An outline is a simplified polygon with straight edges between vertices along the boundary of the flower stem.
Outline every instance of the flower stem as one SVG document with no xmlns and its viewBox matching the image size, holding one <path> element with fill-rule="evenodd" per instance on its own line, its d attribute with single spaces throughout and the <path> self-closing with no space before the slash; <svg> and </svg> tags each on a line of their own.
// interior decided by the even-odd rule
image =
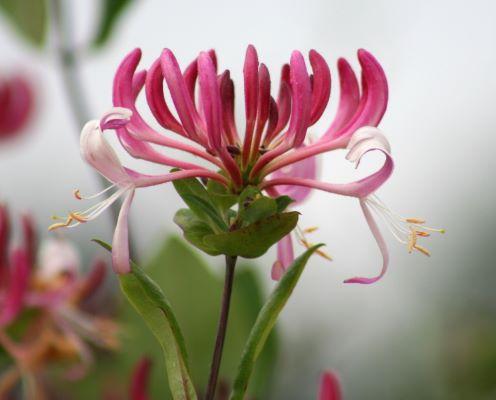
<svg viewBox="0 0 496 400">
<path fill-rule="evenodd" d="M 205 400 L 213 400 L 215 395 L 216 388 L 221 361 L 225 337 L 227 328 L 229 312 L 234 278 L 235 266 L 237 258 L 236 257 L 226 256 L 226 267 L 224 285 L 220 314 L 214 351 L 211 364 L 210 375 L 206 393 Z"/>
</svg>

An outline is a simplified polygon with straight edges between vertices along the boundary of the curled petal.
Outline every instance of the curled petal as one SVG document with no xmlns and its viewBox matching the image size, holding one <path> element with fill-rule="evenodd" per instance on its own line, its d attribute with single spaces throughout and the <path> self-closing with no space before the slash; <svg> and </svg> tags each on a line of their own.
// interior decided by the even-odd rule
<svg viewBox="0 0 496 400">
<path fill-rule="evenodd" d="M 173 53 L 168 49 L 164 49 L 160 58 L 162 71 L 166 81 L 173 101 L 179 117 L 182 123 L 184 129 L 190 137 L 195 138 L 203 134 L 201 121 L 194 105 L 193 100 L 188 90 L 186 83 L 179 67 L 179 65 Z"/>
<path fill-rule="evenodd" d="M 265 181 L 260 186 L 264 189 L 279 185 L 291 185 L 307 187 L 321 190 L 336 194 L 360 198 L 364 198 L 377 190 L 392 174 L 394 167 L 394 163 L 389 151 L 389 144 L 378 128 L 366 127 L 358 131 L 358 139 L 354 141 L 354 145 L 348 152 L 347 159 L 358 164 L 363 155 L 371 151 L 377 150 L 382 152 L 385 156 L 385 161 L 382 167 L 374 173 L 364 178 L 351 183 L 341 184 L 326 183 L 310 179 L 294 177 L 283 177 Z M 374 132 L 377 134 L 371 136 Z"/>
<path fill-rule="evenodd" d="M 272 279 L 278 281 L 282 277 L 289 266 L 293 263 L 294 259 L 294 254 L 292 238 L 290 233 L 280 240 L 277 244 L 277 259 L 272 266 L 272 270 L 271 275 Z"/>
<path fill-rule="evenodd" d="M 102 130 L 113 129 L 117 129 L 124 126 L 129 122 L 132 115 L 132 111 L 126 108 L 120 107 L 114 107 L 108 112 L 104 114 L 100 120 L 100 129 Z"/>
<path fill-rule="evenodd" d="M 376 282 L 383 277 L 387 270 L 389 262 L 389 253 L 384 239 L 368 207 L 363 199 L 360 199 L 360 205 L 362 209 L 364 216 L 371 231 L 376 241 L 381 253 L 383 259 L 383 263 L 382 268 L 380 274 L 373 278 L 357 277 L 351 278 L 344 281 L 346 283 L 371 284 Z"/>
<path fill-rule="evenodd" d="M 128 217 L 134 194 L 134 188 L 128 191 L 121 207 L 113 238 L 112 247 L 112 263 L 114 271 L 118 274 L 125 274 L 131 272 L 130 262 L 129 245 L 128 222 Z"/>
<path fill-rule="evenodd" d="M 331 125 L 327 131 L 319 141 L 326 141 L 332 138 L 346 123 L 348 123 L 357 110 L 360 98 L 359 84 L 355 74 L 351 66 L 343 57 L 338 60 L 338 69 L 340 84 L 340 98 L 337 113 Z"/>
<path fill-rule="evenodd" d="M 110 181 L 114 183 L 124 183 L 129 181 L 129 177 L 122 165 L 117 155 L 113 149 L 104 138 L 101 130 L 99 121 L 93 120 L 87 123 L 83 128 L 80 139 L 80 144 L 81 154 L 84 160 Z"/>
<path fill-rule="evenodd" d="M 323 57 L 315 50 L 310 50 L 309 57 L 313 72 L 312 103 L 310 125 L 315 124 L 321 117 L 329 101 L 331 90 L 331 76 L 329 68 Z"/>
<path fill-rule="evenodd" d="M 152 65 L 147 76 L 145 83 L 145 91 L 148 104 L 152 113 L 156 119 L 164 128 L 180 134 L 184 136 L 184 131 L 181 125 L 170 111 L 164 97 L 163 85 L 164 77 L 162 71 L 161 62 L 158 58 Z"/>
<path fill-rule="evenodd" d="M 388 86 L 385 74 L 381 66 L 378 62 L 370 53 L 363 49 L 358 51 L 358 58 L 362 68 L 363 76 L 363 89 L 362 100 L 354 115 L 346 125 L 332 136 L 335 137 L 349 137 L 358 129 L 364 126 L 377 126 L 381 120 L 387 107 L 388 97 Z"/>
<path fill-rule="evenodd" d="M 136 366 L 133 373 L 130 390 L 130 400 L 148 400 L 148 383 L 150 375 L 151 364 L 151 360 L 148 358 L 142 358 Z"/>
<path fill-rule="evenodd" d="M 342 394 L 341 385 L 339 379 L 334 371 L 327 371 L 322 374 L 321 379 L 318 400 L 342 400 Z"/>
<path fill-rule="evenodd" d="M 293 51 L 290 63 L 290 72 L 292 96 L 292 104 L 290 125 L 286 136 L 293 139 L 293 143 L 295 147 L 299 147 L 303 142 L 305 138 L 310 119 L 311 105 L 311 85 L 309 76 L 305 64 L 303 56 L 299 51 Z"/>
</svg>

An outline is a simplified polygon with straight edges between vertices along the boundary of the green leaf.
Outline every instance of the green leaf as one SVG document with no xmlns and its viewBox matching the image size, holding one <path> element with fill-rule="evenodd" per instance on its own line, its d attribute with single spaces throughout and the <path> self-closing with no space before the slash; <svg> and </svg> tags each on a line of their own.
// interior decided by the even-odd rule
<svg viewBox="0 0 496 400">
<path fill-rule="evenodd" d="M 179 209 L 174 216 L 174 221 L 183 231 L 184 238 L 193 245 L 208 254 L 213 256 L 220 255 L 218 251 L 211 247 L 210 247 L 203 242 L 203 239 L 206 235 L 215 234 L 208 224 L 199 219 L 190 209 Z"/>
<path fill-rule="evenodd" d="M 275 200 L 277 204 L 277 212 L 281 212 L 285 211 L 288 206 L 295 201 L 290 197 L 285 195 L 283 195 L 278 197 Z"/>
<path fill-rule="evenodd" d="M 275 200 L 271 198 L 265 196 L 256 199 L 252 202 L 246 207 L 240 210 L 240 218 L 243 222 L 252 223 L 271 216 L 277 212 L 277 204 Z"/>
<path fill-rule="evenodd" d="M 223 231 L 227 231 L 228 227 L 226 223 L 215 207 L 208 201 L 204 200 L 204 199 L 193 194 L 183 194 L 182 198 L 185 200 L 192 210 L 198 217 L 198 210 L 201 211 L 200 215 L 206 216 L 217 228 Z"/>
<path fill-rule="evenodd" d="M 44 44 L 47 30 L 48 17 L 47 16 L 47 5 L 45 0 L 0 0 L 0 9 L 13 25 L 18 32 L 29 42 L 36 47 L 40 47 Z"/>
<path fill-rule="evenodd" d="M 100 47 L 106 43 L 110 37 L 113 30 L 117 22 L 125 10 L 134 0 L 101 0 L 101 13 L 96 34 L 93 40 L 93 46 Z"/>
<path fill-rule="evenodd" d="M 188 179 L 183 179 L 174 181 L 173 184 L 177 192 L 190 209 L 196 214 L 198 218 L 205 220 L 213 224 L 212 228 L 217 228 L 221 230 L 228 230 L 227 225 L 206 189 L 197 179 L 190 178 Z"/>
<path fill-rule="evenodd" d="M 294 229 L 298 220 L 299 213 L 295 212 L 289 212 L 287 213 L 277 214 L 251 224 L 243 228 L 234 231 L 205 236 L 204 241 L 205 245 L 214 248 L 221 253 L 231 256 L 239 256 L 247 258 L 255 258 L 262 255 L 275 243 L 281 239 Z"/>
<path fill-rule="evenodd" d="M 213 179 L 209 179 L 207 185 L 207 190 L 210 196 L 210 197 L 221 210 L 226 210 L 233 206 L 237 202 L 238 196 L 229 192 L 227 188 L 223 185 Z"/>
<path fill-rule="evenodd" d="M 244 400 L 250 377 L 254 369 L 255 364 L 280 313 L 287 302 L 295 287 L 311 255 L 321 246 L 321 244 L 312 247 L 294 261 L 281 279 L 265 304 L 259 313 L 256 321 L 251 331 L 242 356 L 234 383 L 231 395 L 231 400 Z"/>
<path fill-rule="evenodd" d="M 162 347 L 165 361 L 170 389 L 174 400 L 195 400 L 197 396 L 188 370 L 185 343 L 176 318 L 170 305 L 159 286 L 146 275 L 136 264 L 132 262 L 132 271 L 127 274 L 119 275 L 121 289 L 135 309 L 139 313 Z M 95 241 L 111 252 L 111 246 L 99 240 Z"/>
</svg>

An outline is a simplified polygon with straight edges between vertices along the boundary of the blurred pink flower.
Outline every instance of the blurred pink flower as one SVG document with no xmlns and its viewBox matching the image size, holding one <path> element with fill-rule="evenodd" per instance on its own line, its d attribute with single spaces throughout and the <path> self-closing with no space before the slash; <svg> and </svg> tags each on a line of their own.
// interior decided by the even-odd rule
<svg viewBox="0 0 496 400">
<path fill-rule="evenodd" d="M 320 389 L 319 390 L 318 400 L 341 400 L 343 399 L 340 382 L 335 372 L 330 370 L 323 373 L 321 377 Z"/>
<path fill-rule="evenodd" d="M 361 88 L 355 74 L 347 61 L 340 58 L 338 65 L 341 92 L 337 114 L 329 127 L 320 138 L 312 143 L 306 143 L 308 129 L 320 119 L 328 104 L 331 88 L 330 70 L 324 58 L 313 49 L 308 53 L 312 74 L 308 72 L 303 55 L 295 50 L 282 70 L 277 101 L 271 95 L 271 80 L 267 67 L 259 61 L 255 48 L 248 45 L 243 72 L 244 78 L 245 120 L 244 137 L 240 138 L 234 115 L 234 86 L 229 70 L 219 73 L 217 69 L 217 58 L 214 51 L 203 52 L 182 72 L 173 53 L 167 48 L 148 70 L 136 71 L 142 55 L 138 48 L 130 52 L 121 63 L 114 78 L 113 103 L 115 108 L 98 120 L 88 122 L 81 134 L 81 151 L 84 159 L 113 184 L 109 189 L 116 189 L 108 198 L 83 212 L 74 212 L 51 228 L 77 225 L 95 218 L 120 197 L 125 196 L 113 238 L 113 268 L 118 273 L 130 272 L 127 219 L 135 189 L 164 183 L 188 177 L 215 179 L 235 194 L 250 184 L 273 194 L 288 193 L 301 202 L 313 188 L 358 199 L 368 224 L 383 254 L 383 269 L 375 278 L 352 278 L 345 282 L 372 283 L 382 277 L 386 270 L 389 258 L 387 249 L 370 211 L 377 212 L 389 225 L 394 234 L 410 248 L 426 253 L 425 249 L 417 244 L 417 237 L 428 235 L 428 228 L 423 227 L 420 220 L 397 217 L 380 203 L 373 193 L 391 176 L 394 166 L 388 141 L 377 127 L 385 112 L 388 98 L 388 87 L 383 69 L 374 57 L 364 49 L 357 52 L 362 71 Z M 315 176 L 315 156 L 338 149 L 348 149 L 347 159 L 357 165 L 366 153 L 377 150 L 384 155 L 384 163 L 380 169 L 364 178 L 347 184 L 336 184 L 319 181 Z M 146 175 L 124 167 L 102 133 L 114 129 L 123 148 L 134 158 L 181 169 L 164 175 Z M 150 126 L 136 109 L 136 98 L 144 87 L 149 109 L 162 127 L 177 134 L 181 140 L 174 139 Z M 211 169 L 163 154 L 156 146 L 183 151 L 211 164 Z M 280 262 L 272 272 L 276 278 L 283 273 L 288 262 Z M 173 114 L 164 94 L 164 80 L 175 108 Z M 279 253 L 289 252 L 289 242 L 282 241 Z M 76 198 L 84 198 L 76 191 Z"/>
<path fill-rule="evenodd" d="M 6 207 L 0 204 L 0 343 L 16 364 L 0 380 L 0 399 L 8 393 L 22 376 L 30 382 L 32 391 L 36 392 L 43 391 L 40 376 L 49 364 L 67 360 L 71 363 L 65 374 L 68 379 L 76 379 L 82 377 L 93 361 L 93 352 L 89 343 L 107 349 L 115 349 L 118 345 L 116 323 L 107 317 L 91 315 L 84 310 L 84 303 L 96 292 L 105 278 L 106 264 L 99 260 L 95 261 L 89 274 L 85 277 L 81 276 L 78 253 L 68 241 L 58 238 L 42 242 L 39 253 L 33 223 L 27 215 L 22 218 L 23 240 L 21 245 L 13 248 L 9 245 L 11 233 L 10 221 Z M 10 329 L 23 319 L 28 311 L 32 311 L 20 336 L 14 339 L 9 335 Z"/>
<path fill-rule="evenodd" d="M 149 358 L 143 357 L 137 364 L 133 372 L 130 390 L 130 400 L 149 400 L 148 391 L 148 383 L 150 375 L 151 364 L 151 360 Z"/>
<path fill-rule="evenodd" d="M 30 82 L 24 77 L 20 75 L 14 75 L 0 79 L 0 141 L 13 137 L 22 131 L 27 124 L 33 112 L 34 106 L 34 96 L 33 89 Z"/>
</svg>

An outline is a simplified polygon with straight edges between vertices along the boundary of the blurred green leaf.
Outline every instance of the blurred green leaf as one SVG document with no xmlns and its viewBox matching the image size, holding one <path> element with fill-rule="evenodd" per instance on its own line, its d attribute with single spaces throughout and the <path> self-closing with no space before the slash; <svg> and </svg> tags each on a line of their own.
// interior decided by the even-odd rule
<svg viewBox="0 0 496 400">
<path fill-rule="evenodd" d="M 96 47 L 100 47 L 106 43 L 110 37 L 119 19 L 125 10 L 134 0 L 101 0 L 101 6 L 100 19 L 98 25 L 96 34 L 93 40 L 93 45 Z"/>
<path fill-rule="evenodd" d="M 222 254 L 213 248 L 208 246 L 203 242 L 203 238 L 207 235 L 214 233 L 210 227 L 204 222 L 197 218 L 195 214 L 189 209 L 179 209 L 174 216 L 174 221 L 183 231 L 184 238 L 193 245 L 208 254 L 214 256 Z"/>
<path fill-rule="evenodd" d="M 243 400 L 248 386 L 249 380 L 259 355 L 262 351 L 268 337 L 274 326 L 279 315 L 293 291 L 310 257 L 321 245 L 316 245 L 309 249 L 294 261 L 281 279 L 278 284 L 261 310 L 251 331 L 240 362 L 231 397 L 232 400 Z"/>
<path fill-rule="evenodd" d="M 188 353 L 190 372 L 199 393 L 206 387 L 215 338 L 223 282 L 224 266 L 216 265 L 216 271 L 212 270 L 194 249 L 182 239 L 170 236 L 158 249 L 156 254 L 146 265 L 146 273 L 162 288 L 173 308 L 183 333 Z M 90 375 L 80 381 L 70 383 L 70 393 L 77 393 L 77 400 L 99 398 L 107 386 L 125 396 L 134 364 L 144 355 L 151 357 L 153 361 L 150 389 L 154 399 L 169 399 L 170 395 L 167 385 L 163 378 L 164 364 L 159 345 L 134 309 L 125 301 L 123 304 L 121 320 L 124 330 L 122 337 L 122 350 L 113 356 L 100 356 L 96 365 L 90 371 Z M 241 263 L 236 272 L 229 322 L 220 375 L 221 380 L 232 382 L 244 346 L 257 315 L 263 304 L 264 296 L 255 265 Z M 259 358 L 249 389 L 250 395 L 259 399 L 267 398 L 267 393 L 272 382 L 278 348 L 277 335 L 275 331 L 269 338 L 265 347 Z"/>
<path fill-rule="evenodd" d="M 45 0 L 0 0 L 0 10 L 12 24 L 19 33 L 31 44 L 37 47 L 41 47 L 44 43 L 46 35 L 48 22 L 47 9 L 47 5 Z"/>
<path fill-rule="evenodd" d="M 296 212 L 289 212 L 271 216 L 234 231 L 204 236 L 204 243 L 210 247 L 214 248 L 223 254 L 248 258 L 255 258 L 262 255 L 275 243 L 281 239 L 294 229 L 297 223 L 299 214 Z"/>
<path fill-rule="evenodd" d="M 120 287 L 127 298 L 146 323 L 160 344 L 163 350 L 170 390 L 174 400 L 192 400 L 197 399 L 194 387 L 189 374 L 186 351 L 182 334 L 172 308 L 165 297 L 160 287 L 137 265 L 132 262 L 132 271 L 127 274 L 119 275 Z M 110 246 L 102 241 L 94 240 L 110 251 Z"/>
</svg>

